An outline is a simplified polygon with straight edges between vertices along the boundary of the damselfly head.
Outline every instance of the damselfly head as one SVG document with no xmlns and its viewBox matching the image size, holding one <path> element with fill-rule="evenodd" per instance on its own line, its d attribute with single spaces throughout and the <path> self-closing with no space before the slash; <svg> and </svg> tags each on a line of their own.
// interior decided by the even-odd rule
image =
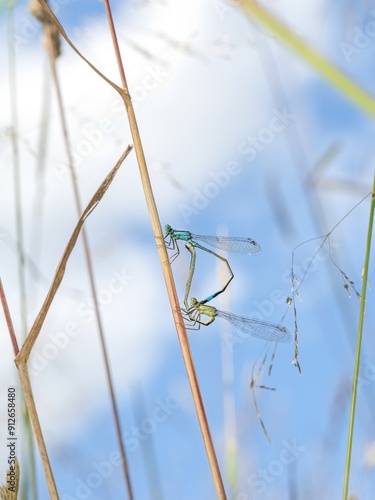
<svg viewBox="0 0 375 500">
<path fill-rule="evenodd" d="M 172 230 L 171 226 L 167 224 L 168 225 L 165 225 L 164 229 L 166 233 L 166 234 L 170 234 L 172 231 Z"/>
</svg>

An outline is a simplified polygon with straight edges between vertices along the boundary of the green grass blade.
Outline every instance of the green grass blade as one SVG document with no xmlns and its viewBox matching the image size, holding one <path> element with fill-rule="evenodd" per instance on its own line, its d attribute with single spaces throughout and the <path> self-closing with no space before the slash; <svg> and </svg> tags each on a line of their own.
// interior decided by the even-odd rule
<svg viewBox="0 0 375 500">
<path fill-rule="evenodd" d="M 348 496 L 348 492 L 350 471 L 352 447 L 354 427 L 358 381 L 360 362 L 361 346 L 365 309 L 366 299 L 366 295 L 368 280 L 368 275 L 373 226 L 375 206 L 375 175 L 374 173 L 372 196 L 370 210 L 365 257 L 363 272 L 363 276 L 358 326 L 354 370 L 353 376 L 352 393 L 348 434 L 346 458 L 344 478 L 343 496 L 343 500 L 347 500 Z"/>
<path fill-rule="evenodd" d="M 341 71 L 300 38 L 293 33 L 286 25 L 262 7 L 252 0 L 242 0 L 241 4 L 248 15 L 262 24 L 291 48 L 304 60 L 327 80 L 346 97 L 373 117 L 375 117 L 375 99 Z"/>
</svg>

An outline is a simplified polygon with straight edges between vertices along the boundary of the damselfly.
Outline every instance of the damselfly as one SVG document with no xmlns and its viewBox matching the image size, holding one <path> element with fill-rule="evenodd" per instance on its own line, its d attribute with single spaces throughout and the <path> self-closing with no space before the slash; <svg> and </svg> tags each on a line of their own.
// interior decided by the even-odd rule
<svg viewBox="0 0 375 500">
<path fill-rule="evenodd" d="M 210 324 L 218 317 L 227 320 L 236 328 L 247 334 L 267 341 L 278 342 L 289 342 L 291 338 L 289 331 L 285 327 L 257 319 L 239 315 L 219 310 L 212 306 L 206 305 L 207 300 L 199 301 L 193 297 L 190 302 L 190 308 L 186 311 L 189 320 L 193 323 L 193 326 L 197 325 L 197 329 L 199 329 L 201 324 L 206 326 Z M 202 315 L 208 317 L 207 321 L 202 319 Z"/>
<path fill-rule="evenodd" d="M 165 239 L 170 237 L 170 241 L 166 242 L 167 247 L 173 250 L 177 249 L 176 252 L 171 259 L 171 263 L 179 254 L 178 240 L 190 243 L 194 246 L 212 254 L 222 259 L 222 257 L 197 242 L 197 240 L 205 243 L 218 249 L 233 253 L 248 255 L 258 254 L 261 250 L 261 248 L 257 242 L 251 238 L 222 236 L 212 236 L 194 233 L 184 230 L 175 230 L 170 225 L 166 225 L 165 230 L 166 234 Z"/>
<path fill-rule="evenodd" d="M 251 238 L 220 236 L 212 236 L 194 233 L 184 230 L 175 230 L 169 225 L 165 225 L 165 237 L 167 249 L 176 250 L 176 253 L 171 258 L 172 263 L 179 254 L 179 250 L 178 241 L 182 241 L 186 243 L 186 248 L 191 252 L 191 260 L 185 294 L 184 301 L 187 310 L 189 307 L 187 302 L 195 267 L 196 255 L 195 248 L 198 248 L 215 256 L 225 263 L 230 274 L 230 278 L 222 289 L 208 297 L 205 302 L 211 300 L 223 292 L 224 292 L 234 276 L 228 260 L 197 242 L 197 240 L 224 251 L 247 255 L 253 255 L 261 252 L 261 248 L 257 242 Z"/>
</svg>

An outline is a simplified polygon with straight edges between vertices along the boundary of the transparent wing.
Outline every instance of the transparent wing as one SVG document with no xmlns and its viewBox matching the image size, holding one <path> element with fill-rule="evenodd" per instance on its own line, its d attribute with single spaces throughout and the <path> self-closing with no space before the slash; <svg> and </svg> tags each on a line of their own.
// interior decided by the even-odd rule
<svg viewBox="0 0 375 500">
<path fill-rule="evenodd" d="M 261 252 L 261 248 L 259 244 L 254 240 L 250 238 L 236 237 L 217 236 L 212 236 L 200 234 L 190 233 L 193 240 L 199 240 L 204 242 L 216 248 L 230 252 L 242 254 L 255 254 Z"/>
<path fill-rule="evenodd" d="M 217 316 L 228 321 L 236 328 L 249 335 L 269 341 L 278 342 L 289 342 L 291 338 L 289 331 L 284 327 L 256 319 L 237 315 L 223 311 L 217 310 Z"/>
</svg>

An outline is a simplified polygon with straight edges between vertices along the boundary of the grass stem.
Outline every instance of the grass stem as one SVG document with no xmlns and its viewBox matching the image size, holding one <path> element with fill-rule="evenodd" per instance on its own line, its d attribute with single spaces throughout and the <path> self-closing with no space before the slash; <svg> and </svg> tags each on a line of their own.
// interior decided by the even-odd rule
<svg viewBox="0 0 375 500">
<path fill-rule="evenodd" d="M 368 276 L 373 227 L 375 206 L 375 172 L 374 175 L 373 184 L 367 238 L 364 265 L 363 270 L 359 317 L 358 323 L 354 370 L 353 374 L 352 393 L 348 431 L 347 449 L 344 475 L 343 500 L 347 500 L 348 495 L 351 460 L 355 417 L 358 386 L 358 382 L 360 362 L 362 337 L 366 302 L 366 295 L 368 283 Z"/>
<path fill-rule="evenodd" d="M 18 267 L 18 273 L 20 300 L 20 315 L 21 333 L 22 339 L 25 339 L 27 334 L 27 311 L 26 288 L 25 265 L 25 253 L 23 231 L 22 197 L 21 188 L 21 181 L 20 158 L 18 143 L 18 136 L 19 132 L 18 119 L 17 66 L 17 56 L 15 44 L 15 37 L 10 35 L 15 34 L 14 13 L 15 2 L 10 1 L 8 4 L 8 49 L 10 100 L 11 118 L 12 124 L 11 137 L 13 158 L 14 192 L 14 196 L 16 219 L 16 232 Z M 22 419 L 25 430 L 27 442 L 26 450 L 27 458 L 23 464 L 23 471 L 20 492 L 20 498 L 26 500 L 27 494 L 26 492 L 30 485 L 31 494 L 33 500 L 37 500 L 36 472 L 34 448 L 34 444 L 30 419 L 22 396 L 19 403 L 21 408 Z"/>
<path fill-rule="evenodd" d="M 199 422 L 218 498 L 225 500 L 226 496 L 214 448 L 209 426 L 206 415 L 187 335 L 179 304 L 173 276 L 155 201 L 149 176 L 140 134 L 126 81 L 125 73 L 119 48 L 111 11 L 109 0 L 104 0 L 105 6 L 115 52 L 123 87 L 123 98 L 127 113 L 140 173 L 142 184 L 159 255 L 168 295 L 184 361 Z"/>
</svg>

